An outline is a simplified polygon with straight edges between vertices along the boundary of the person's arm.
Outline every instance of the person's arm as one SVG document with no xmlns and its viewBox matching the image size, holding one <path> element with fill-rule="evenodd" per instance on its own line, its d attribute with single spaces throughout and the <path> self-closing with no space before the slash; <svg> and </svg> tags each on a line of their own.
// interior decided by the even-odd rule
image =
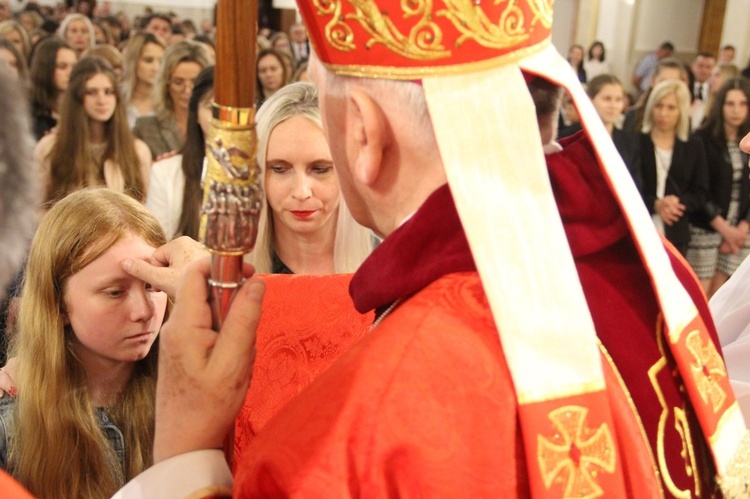
<svg viewBox="0 0 750 499">
<path fill-rule="evenodd" d="M 685 206 L 688 214 L 693 214 L 700 211 L 706 204 L 708 185 L 709 181 L 708 168 L 704 149 L 700 140 L 695 138 L 690 138 L 684 147 L 684 151 L 679 160 L 682 161 L 692 161 L 691 172 L 686 188 L 680 194 L 681 201 Z"/>
<path fill-rule="evenodd" d="M 646 58 L 642 58 L 637 64 L 633 74 L 632 81 L 634 85 L 637 89 L 641 89 L 641 84 L 645 75 L 646 67 L 644 63 Z"/>
<path fill-rule="evenodd" d="M 220 450 L 242 404 L 249 384 L 255 357 L 255 338 L 265 286 L 261 280 L 251 278 L 253 268 L 247 264 L 243 269 L 247 279 L 237 294 L 218 334 L 211 329 L 212 319 L 206 282 L 210 273 L 210 259 L 201 259 L 188 266 L 181 279 L 171 317 L 161 330 L 157 390 L 154 453 L 154 467 L 146 471 L 127 484 L 115 497 L 123 499 L 134 497 L 166 498 L 215 493 L 226 494 L 231 484 L 231 475 Z"/>
<path fill-rule="evenodd" d="M 738 254 L 745 242 L 747 235 L 747 231 L 748 223 L 744 219 L 741 223 L 742 227 L 739 225 L 735 227 L 730 224 L 720 215 L 717 215 L 710 223 L 711 227 L 718 233 L 720 234 L 727 245 L 727 251 L 733 254 Z"/>
<path fill-rule="evenodd" d="M 152 163 L 151 153 L 147 145 L 141 139 L 135 139 L 135 148 L 139 161 L 139 169 L 144 185 L 144 197 L 148 194 L 150 183 L 150 179 Z"/>
<path fill-rule="evenodd" d="M 179 185 L 175 185 L 171 165 L 166 161 L 158 161 L 153 165 L 150 177 L 148 193 L 145 204 L 147 209 L 156 216 L 165 232 L 168 240 L 173 238 L 177 228 L 177 224 L 175 220 L 179 221 L 179 213 L 175 213 L 173 197 L 174 190 L 184 188 Z M 179 206 L 180 211 L 183 207 Z"/>
<path fill-rule="evenodd" d="M 216 450 L 203 450 L 180 455 L 156 464 L 134 478 L 115 494 L 112 499 L 167 499 L 187 497 L 204 498 L 232 497 L 232 476 L 222 451 Z"/>
<path fill-rule="evenodd" d="M 49 159 L 48 157 L 54 144 L 56 135 L 47 135 L 38 142 L 34 150 L 34 167 L 39 180 L 39 185 L 44 196 L 46 197 L 51 185 L 51 175 Z"/>
</svg>

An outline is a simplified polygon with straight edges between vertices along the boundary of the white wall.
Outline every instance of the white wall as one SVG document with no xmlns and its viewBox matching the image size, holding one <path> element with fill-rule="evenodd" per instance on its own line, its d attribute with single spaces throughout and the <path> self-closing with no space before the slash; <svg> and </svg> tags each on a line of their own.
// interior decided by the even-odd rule
<svg viewBox="0 0 750 499">
<path fill-rule="evenodd" d="M 631 53 L 631 45 L 633 34 L 633 22 L 635 14 L 635 2 L 631 0 L 605 0 L 600 3 L 597 21 L 597 27 L 595 39 L 603 42 L 606 48 L 606 58 L 612 73 L 618 77 L 627 87 L 631 78 L 632 68 L 630 63 Z"/>
<path fill-rule="evenodd" d="M 735 64 L 741 69 L 747 66 L 750 55 L 750 31 L 746 22 L 750 17 L 750 0 L 728 0 L 726 6 L 721 42 L 721 46 L 728 44 L 736 46 Z M 737 22 L 741 20 L 744 22 Z"/>
</svg>

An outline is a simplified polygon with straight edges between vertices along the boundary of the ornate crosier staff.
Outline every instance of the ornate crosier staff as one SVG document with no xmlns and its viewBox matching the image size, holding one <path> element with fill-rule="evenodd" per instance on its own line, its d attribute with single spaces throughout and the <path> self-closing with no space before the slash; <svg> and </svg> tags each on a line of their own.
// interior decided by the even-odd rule
<svg viewBox="0 0 750 499">
<path fill-rule="evenodd" d="M 254 248 L 262 199 L 259 168 L 256 161 L 257 139 L 254 127 L 254 100 L 255 78 L 257 0 L 219 0 L 217 6 L 215 90 L 211 128 L 206 139 L 206 151 L 207 167 L 203 186 L 204 192 L 201 213 L 200 238 L 212 254 L 211 276 L 209 280 L 214 328 L 218 331 L 233 299 L 243 281 L 242 270 L 243 255 Z M 234 433 L 232 429 L 225 443 L 225 454 L 231 466 L 234 446 Z"/>
</svg>

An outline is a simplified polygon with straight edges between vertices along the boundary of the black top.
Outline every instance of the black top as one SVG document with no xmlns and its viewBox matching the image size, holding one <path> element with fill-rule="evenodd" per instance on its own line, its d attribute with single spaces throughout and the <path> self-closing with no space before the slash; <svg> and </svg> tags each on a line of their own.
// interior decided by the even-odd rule
<svg viewBox="0 0 750 499">
<path fill-rule="evenodd" d="M 40 116 L 34 116 L 33 121 L 33 132 L 36 139 L 38 141 L 50 132 L 57 124 L 57 120 L 50 115 L 44 115 Z"/>
<path fill-rule="evenodd" d="M 726 143 L 721 143 L 712 138 L 708 130 L 702 129 L 693 134 L 701 143 L 705 152 L 708 174 L 708 190 L 705 205 L 693 216 L 692 223 L 707 230 L 713 230 L 709 223 L 717 216 L 721 216 L 726 219 L 731 198 L 733 183 L 733 167 Z M 743 169 L 740 179 L 740 205 L 738 215 L 738 222 L 744 219 L 750 221 L 750 169 L 748 165 L 749 155 L 741 151 Z"/>
<path fill-rule="evenodd" d="M 703 145 L 699 139 L 692 137 L 686 142 L 675 139 L 671 162 L 667 176 L 664 195 L 675 195 L 686 208 L 686 213 L 676 222 L 670 226 L 665 226 L 665 237 L 679 249 L 686 246 L 690 240 L 689 223 L 696 213 L 704 207 L 707 195 L 708 171 Z M 649 134 L 640 134 L 640 140 L 643 180 L 643 198 L 650 213 L 655 215 L 654 204 L 656 197 L 656 173 L 657 169 L 654 145 Z"/>
<path fill-rule="evenodd" d="M 272 274 L 295 274 L 283 261 L 282 262 L 275 252 L 272 252 Z"/>
</svg>

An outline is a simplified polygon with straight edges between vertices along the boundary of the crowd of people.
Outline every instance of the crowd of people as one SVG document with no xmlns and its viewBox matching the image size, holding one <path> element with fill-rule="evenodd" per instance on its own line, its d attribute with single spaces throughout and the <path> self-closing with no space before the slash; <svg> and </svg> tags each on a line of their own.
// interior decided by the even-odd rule
<svg viewBox="0 0 750 499">
<path fill-rule="evenodd" d="M 148 11 L 134 20 L 92 0 L 79 0 L 71 7 L 44 8 L 32 3 L 0 23 L 0 89 L 7 85 L 20 100 L 19 128 L 32 130 L 36 145 L 26 136 L 35 204 L 41 219 L 6 302 L 11 361 L 0 373 L 0 386 L 13 396 L 0 399 L 0 467 L 39 497 L 108 497 L 145 471 L 143 482 L 125 490 L 150 486 L 149 467 L 199 449 L 211 449 L 232 423 L 240 398 L 222 393 L 231 384 L 244 396 L 252 362 L 231 371 L 213 396 L 201 377 L 212 357 L 252 356 L 252 345 L 231 328 L 257 326 L 262 286 L 250 278 L 236 299 L 241 306 L 219 336 L 189 320 L 204 314 L 206 265 L 189 268 L 178 286 L 182 265 L 206 255 L 198 242 L 204 161 L 214 93 L 214 26 Z M 305 25 L 294 24 L 287 33 L 259 30 L 255 88 L 257 160 L 265 194 L 259 213 L 256 247 L 246 258 L 258 274 L 356 274 L 351 283 L 353 306 L 360 312 L 377 310 L 376 333 L 351 350 L 252 445 L 260 449 L 238 476 L 251 495 L 265 496 L 276 486 L 331 492 L 328 474 L 358 476 L 334 487 L 367 485 L 375 496 L 399 482 L 403 494 L 523 494 L 535 487 L 521 432 L 538 424 L 517 414 L 523 377 L 501 349 L 510 346 L 491 298 L 480 247 L 491 244 L 465 230 L 468 193 L 448 174 L 450 151 L 441 132 L 443 112 L 429 96 L 434 87 L 371 79 L 352 87 L 353 77 L 333 74 L 312 55 Z M 717 291 L 750 255 L 750 165 L 739 141 L 750 132 L 750 82 L 731 61 L 729 45 L 718 55 L 700 52 L 689 66 L 672 57 L 673 46 L 667 41 L 637 64 L 633 74 L 634 98 L 611 72 L 604 43 L 597 41 L 588 48 L 572 45 L 566 58 L 604 126 L 655 226 L 671 245 L 656 260 L 675 269 L 667 280 L 693 303 L 700 295 L 677 254 L 685 257 L 709 297 Z M 676 373 L 683 359 L 665 354 L 659 330 L 664 289 L 643 284 L 665 278 L 634 254 L 650 254 L 629 202 L 597 169 L 607 156 L 587 134 L 580 99 L 543 78 L 526 77 L 537 116 L 524 140 L 540 140 L 555 197 L 556 241 L 570 240 L 569 271 L 579 275 L 578 302 L 566 312 L 593 329 L 627 394 L 634 414 L 651 412 L 653 401 L 636 392 L 641 357 L 624 348 L 619 333 L 637 336 L 642 354 Z M 714 487 L 715 464 L 692 415 L 665 432 L 653 417 L 630 440 L 617 433 L 619 453 L 662 440 L 660 470 L 645 480 L 638 455 L 617 471 L 630 492 L 673 478 L 680 486 Z M 437 435 L 458 442 L 452 451 L 469 464 L 447 473 L 454 459 L 433 459 L 425 443 Z M 671 406 L 699 404 L 674 373 L 662 388 Z M 614 428 L 635 428 L 629 411 L 616 411 L 618 396 L 610 394 L 586 407 L 613 407 Z M 205 435 L 183 439 L 190 427 L 209 420 L 189 411 L 200 405 L 215 417 Z M 706 308 L 699 305 L 696 328 L 710 345 L 716 336 Z M 333 88 L 346 93 L 345 109 L 320 109 Z M 474 466 L 513 470 L 510 477 L 475 477 Z M 321 447 L 325 463 L 282 455 Z M 684 438 L 695 438 L 696 457 L 685 467 Z M 418 389 L 441 403 L 412 403 L 409 392 Z M 197 388 L 195 398 L 174 401 L 191 381 Z M 179 354 L 157 359 L 162 340 Z M 392 458 L 410 470 L 402 476 L 387 464 Z M 383 413 L 362 411 L 377 396 Z M 463 381 L 447 389 L 458 364 Z M 326 398 L 323 410 L 310 414 L 311 403 Z M 482 158 L 482 147 L 467 148 L 467 157 Z M 482 388 L 488 379 L 499 396 L 488 396 Z M 609 306 L 623 302 L 614 325 Z M 516 280 L 520 296 L 535 286 Z M 502 444 L 481 436 L 500 431 Z M 482 407 L 466 420 L 459 410 Z M 189 343 L 174 340 L 182 333 L 195 335 Z M 157 391 L 157 376 L 173 389 Z M 379 467 L 370 478 L 370 452 Z M 393 458 L 399 447 L 417 448 Z M 338 132 L 345 143 L 328 143 Z"/>
<path fill-rule="evenodd" d="M 609 70 L 604 45 L 597 41 L 592 44 L 587 55 L 578 44 L 570 48 L 567 59 L 585 87 L 640 192 L 657 228 L 688 260 L 710 298 L 737 269 L 750 252 L 750 213 L 748 209 L 750 182 L 747 155 L 739 149 L 739 141 L 750 129 L 748 102 L 750 98 L 750 82 L 734 63 L 734 47 L 728 45 L 722 48 L 719 55 L 707 52 L 698 53 L 689 65 L 673 57 L 674 47 L 667 41 L 641 59 L 634 69 L 632 83 L 637 92 L 629 95 L 625 87 Z M 575 110 L 561 113 L 559 136 L 564 137 L 581 130 Z"/>
</svg>

